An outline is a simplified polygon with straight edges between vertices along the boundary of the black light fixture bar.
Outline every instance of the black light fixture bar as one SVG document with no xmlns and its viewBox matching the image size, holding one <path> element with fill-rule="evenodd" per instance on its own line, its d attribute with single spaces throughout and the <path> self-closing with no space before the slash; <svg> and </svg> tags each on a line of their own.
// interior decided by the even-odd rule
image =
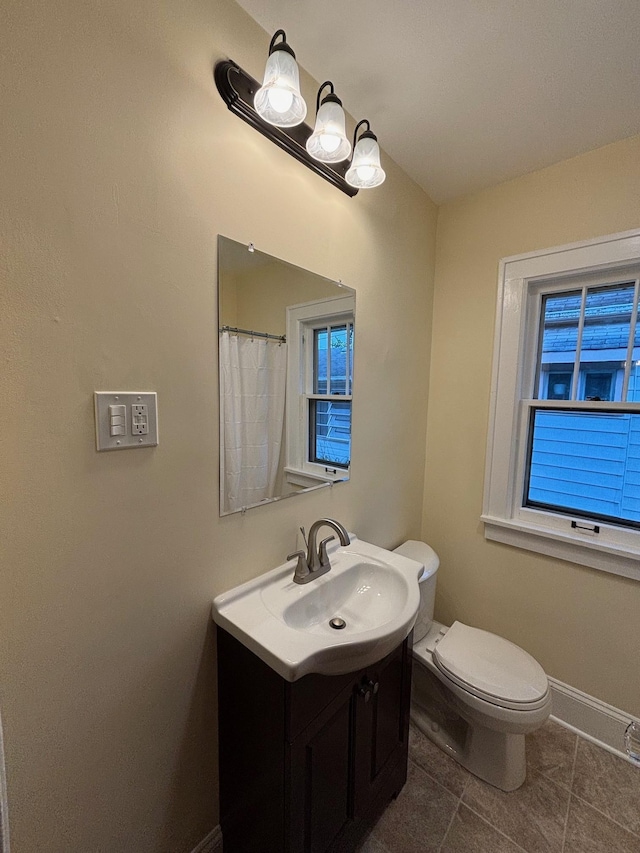
<svg viewBox="0 0 640 853">
<path fill-rule="evenodd" d="M 333 164 L 322 163 L 312 158 L 306 150 L 306 143 L 313 131 L 305 122 L 290 128 L 277 127 L 266 122 L 258 115 L 253 106 L 254 95 L 261 85 L 232 60 L 222 60 L 215 65 L 214 78 L 218 91 L 230 110 L 251 126 L 324 179 L 351 197 L 358 193 L 358 189 L 349 185 L 344 177 L 349 166 L 349 161 Z"/>
</svg>

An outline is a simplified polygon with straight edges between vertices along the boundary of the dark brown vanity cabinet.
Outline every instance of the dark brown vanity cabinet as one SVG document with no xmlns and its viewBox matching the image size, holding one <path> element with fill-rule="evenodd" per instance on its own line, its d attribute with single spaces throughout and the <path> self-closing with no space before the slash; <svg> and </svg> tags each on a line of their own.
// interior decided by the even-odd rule
<svg viewBox="0 0 640 853">
<path fill-rule="evenodd" d="M 406 781 L 411 671 L 411 654 L 409 638 L 378 663 L 354 673 L 337 676 L 308 675 L 293 683 L 287 682 L 225 631 L 218 628 L 218 660 L 221 823 L 225 853 L 351 853 L 370 825 L 391 798 L 398 793 Z"/>
</svg>

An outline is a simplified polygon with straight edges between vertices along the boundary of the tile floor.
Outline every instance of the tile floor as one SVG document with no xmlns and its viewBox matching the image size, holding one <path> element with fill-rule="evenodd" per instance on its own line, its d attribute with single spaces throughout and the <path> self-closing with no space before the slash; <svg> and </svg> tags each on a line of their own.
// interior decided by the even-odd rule
<svg viewBox="0 0 640 853">
<path fill-rule="evenodd" d="M 390 804 L 358 853 L 640 853 L 640 769 L 581 738 L 550 720 L 539 731 L 527 737 L 527 778 L 522 787 L 513 793 L 503 793 L 474 777 L 436 747 L 414 727 L 411 731 L 408 780 L 398 799 Z"/>
</svg>

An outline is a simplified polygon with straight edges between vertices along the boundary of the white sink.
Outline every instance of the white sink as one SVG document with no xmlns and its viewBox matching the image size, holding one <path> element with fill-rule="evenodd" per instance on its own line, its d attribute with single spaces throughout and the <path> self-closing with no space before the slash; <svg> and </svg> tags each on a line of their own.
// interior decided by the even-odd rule
<svg viewBox="0 0 640 853">
<path fill-rule="evenodd" d="M 415 621 L 419 603 L 418 578 L 422 570 L 421 563 L 354 538 L 349 546 L 328 548 L 332 568 L 328 573 L 304 585 L 293 583 L 295 561 L 290 561 L 269 572 L 216 597 L 213 603 L 213 619 L 288 681 L 294 681 L 309 673 L 332 675 L 351 672 L 378 661 L 391 651 L 408 635 Z M 342 619 L 346 625 L 342 629 L 331 628 L 330 619 Z"/>
</svg>

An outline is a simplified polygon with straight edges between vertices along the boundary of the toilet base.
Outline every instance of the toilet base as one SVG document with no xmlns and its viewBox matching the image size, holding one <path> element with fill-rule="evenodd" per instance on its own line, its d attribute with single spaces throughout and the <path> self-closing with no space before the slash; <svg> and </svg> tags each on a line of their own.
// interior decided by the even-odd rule
<svg viewBox="0 0 640 853">
<path fill-rule="evenodd" d="M 461 702 L 430 668 L 430 637 L 413 649 L 414 659 L 411 712 L 411 718 L 416 727 L 445 752 L 472 773 L 492 785 L 506 792 L 515 790 L 524 782 L 526 773 L 525 735 L 538 728 L 548 718 L 549 708 L 545 708 L 516 721 L 500 721 Z"/>
<path fill-rule="evenodd" d="M 414 701 L 411 707 L 411 719 L 418 729 L 444 751 L 471 773 L 503 791 L 508 792 L 515 790 L 523 784 L 526 773 L 525 735 L 500 732 L 481 726 L 476 723 L 472 726 L 462 719 L 438 722 L 430 717 L 427 711 Z"/>
</svg>

